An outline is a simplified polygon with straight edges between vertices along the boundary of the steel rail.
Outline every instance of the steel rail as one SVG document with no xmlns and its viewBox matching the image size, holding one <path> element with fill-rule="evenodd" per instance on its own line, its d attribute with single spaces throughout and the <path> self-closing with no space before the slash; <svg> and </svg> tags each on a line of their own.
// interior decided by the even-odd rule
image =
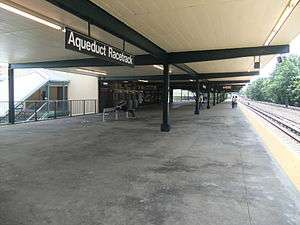
<svg viewBox="0 0 300 225">
<path fill-rule="evenodd" d="M 267 121 L 280 130 L 287 135 L 293 139 L 297 142 L 300 143 L 300 133 L 299 129 L 295 128 L 289 124 L 285 122 L 284 122 L 277 117 L 274 116 L 269 113 L 265 112 L 262 110 L 256 107 L 246 104 L 244 104 L 246 103 L 241 101 L 239 102 L 246 106 L 252 111 L 258 115 L 262 118 Z"/>
</svg>

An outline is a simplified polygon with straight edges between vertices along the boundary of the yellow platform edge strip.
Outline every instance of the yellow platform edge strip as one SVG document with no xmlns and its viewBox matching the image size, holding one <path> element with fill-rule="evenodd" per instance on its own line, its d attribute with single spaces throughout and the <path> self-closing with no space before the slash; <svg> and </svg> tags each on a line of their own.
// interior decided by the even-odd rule
<svg viewBox="0 0 300 225">
<path fill-rule="evenodd" d="M 263 124 L 268 123 L 261 118 L 256 114 L 248 109 L 244 106 L 240 104 L 240 107 L 239 107 L 250 123 L 253 126 L 264 142 L 268 149 L 267 149 L 276 160 L 280 166 L 287 175 L 298 190 L 300 192 L 300 158 L 298 154 L 292 150 L 290 148 L 280 141 L 278 137 Z"/>
</svg>

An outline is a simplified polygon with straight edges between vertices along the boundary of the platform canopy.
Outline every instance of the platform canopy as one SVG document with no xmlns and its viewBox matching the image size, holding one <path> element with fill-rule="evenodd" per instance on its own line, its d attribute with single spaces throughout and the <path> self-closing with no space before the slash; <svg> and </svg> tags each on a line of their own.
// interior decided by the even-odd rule
<svg viewBox="0 0 300 225">
<path fill-rule="evenodd" d="M 0 61 L 16 65 L 16 68 L 48 68 L 90 75 L 109 77 L 133 77 L 162 75 L 161 65 L 167 63 L 171 64 L 170 71 L 172 76 L 193 75 L 200 78 L 214 81 L 223 80 L 248 80 L 255 74 L 254 61 L 259 61 L 262 68 L 273 57 L 279 54 L 288 52 L 288 45 L 300 32 L 300 8 L 299 1 L 278 0 L 242 0 L 238 1 L 216 0 L 105 0 L 25 0 L 0 0 L 0 7 Z M 109 63 L 99 59 L 73 51 L 64 48 L 64 27 L 68 27 L 88 35 L 88 21 L 90 25 L 90 35 L 94 38 L 121 49 L 125 47 L 126 51 L 136 56 L 136 66 L 132 68 Z M 45 20 L 60 27 L 50 27 L 18 14 L 4 6 L 9 6 Z M 218 78 L 210 78 L 201 74 L 214 74 L 218 74 Z M 228 74 L 236 72 L 236 76 L 229 77 Z"/>
</svg>

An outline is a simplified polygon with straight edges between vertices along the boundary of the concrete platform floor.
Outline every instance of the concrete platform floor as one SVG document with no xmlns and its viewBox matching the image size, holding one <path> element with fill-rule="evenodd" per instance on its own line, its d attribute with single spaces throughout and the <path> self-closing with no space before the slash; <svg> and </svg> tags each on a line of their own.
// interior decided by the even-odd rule
<svg viewBox="0 0 300 225">
<path fill-rule="evenodd" d="M 300 224 L 299 199 L 290 186 L 288 180 L 268 154 L 261 140 L 250 126 L 239 109 L 232 110 L 229 104 L 221 104 L 209 110 L 201 111 L 199 116 L 193 115 L 193 106 L 183 107 L 172 111 L 172 129 L 170 133 L 161 133 L 159 129 L 161 120 L 160 111 L 155 110 L 138 113 L 138 119 L 102 123 L 100 116 L 81 117 L 0 127 L 0 225 L 42 225 L 46 224 L 57 225 L 161 225 L 165 224 L 176 225 L 194 225 L 198 224 L 213 225 L 275 225 Z"/>
</svg>

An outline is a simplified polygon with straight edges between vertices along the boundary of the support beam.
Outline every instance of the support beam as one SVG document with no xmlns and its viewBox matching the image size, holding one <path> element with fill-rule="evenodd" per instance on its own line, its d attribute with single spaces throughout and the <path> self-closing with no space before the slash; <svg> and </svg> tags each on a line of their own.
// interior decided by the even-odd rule
<svg viewBox="0 0 300 225">
<path fill-rule="evenodd" d="M 169 118 L 169 94 L 170 84 L 169 65 L 165 63 L 163 72 L 164 76 L 163 85 L 162 100 L 163 118 L 163 120 L 161 126 L 161 131 L 164 132 L 168 132 L 170 131 Z"/>
<path fill-rule="evenodd" d="M 254 47 L 238 48 L 228 49 L 206 50 L 194 51 L 180 52 L 166 53 L 164 50 L 163 57 L 165 59 L 158 58 L 150 54 L 140 55 L 135 56 L 135 65 L 139 66 L 146 65 L 163 64 L 167 63 L 171 64 L 175 64 L 176 67 L 190 74 L 196 74 L 196 72 L 189 67 L 183 63 L 201 62 L 205 61 L 222 60 L 235 58 L 248 57 L 270 55 L 289 53 L 289 45 L 276 45 L 274 46 L 264 46 Z M 76 67 L 90 67 L 95 66 L 99 67 L 110 66 L 121 66 L 115 63 L 107 62 L 98 58 L 85 58 L 83 59 L 65 60 L 59 61 L 41 62 L 37 62 L 18 64 L 13 64 L 13 68 L 53 68 Z"/>
<path fill-rule="evenodd" d="M 176 74 L 170 75 L 170 80 L 188 80 L 192 79 L 197 80 L 195 79 L 204 80 L 218 78 L 238 77 L 247 76 L 252 76 L 259 75 L 259 71 L 253 71 L 249 72 L 234 72 L 214 73 L 207 73 L 191 75 L 189 74 Z M 161 75 L 157 74 L 159 75 L 146 75 L 136 76 L 132 75 L 124 76 L 112 76 L 114 75 L 102 77 L 101 79 L 107 81 L 112 81 L 116 80 L 120 81 L 125 80 L 141 80 L 139 79 L 146 80 L 163 80 L 164 76 L 165 75 Z M 216 81 L 211 81 L 214 82 Z"/>
<path fill-rule="evenodd" d="M 142 49 L 159 58 L 164 58 L 165 51 L 145 37 L 103 9 L 91 1 L 87 0 L 46 0 L 49 2 L 70 13 L 86 21 L 88 21 L 92 24 L 127 42 L 132 44 Z"/>
<path fill-rule="evenodd" d="M 245 84 L 250 82 L 250 80 L 226 80 L 222 81 L 209 81 L 209 84 L 212 86 L 216 85 L 220 85 L 221 89 L 224 86 L 236 84 Z M 193 82 L 187 81 L 189 82 L 171 82 L 170 86 L 175 89 L 193 89 L 194 85 L 194 82 Z"/>
<path fill-rule="evenodd" d="M 213 92 L 213 106 L 217 105 L 216 104 L 216 92 L 214 87 Z"/>
<path fill-rule="evenodd" d="M 173 102 L 173 88 L 170 88 L 170 92 L 169 97 L 170 95 L 170 101 L 169 101 L 171 105 Z"/>
<path fill-rule="evenodd" d="M 195 90 L 196 94 L 195 99 L 195 109 L 194 114 L 198 115 L 199 113 L 199 101 L 200 83 L 198 79 L 197 78 L 196 82 L 195 86 L 196 84 Z"/>
<path fill-rule="evenodd" d="M 13 70 L 9 64 L 8 71 L 8 80 L 9 102 L 9 110 L 8 117 L 9 123 L 14 124 L 15 122 L 15 115 L 14 92 L 14 68 Z"/>
<path fill-rule="evenodd" d="M 221 80 L 217 81 L 209 81 L 210 84 L 213 85 L 215 84 L 223 86 L 221 85 L 227 85 L 240 83 L 243 84 L 248 83 L 251 81 L 249 80 Z"/>
<path fill-rule="evenodd" d="M 139 55 L 135 56 L 135 65 L 140 66 L 144 65 L 163 64 L 167 62 L 170 64 L 176 64 L 175 66 L 191 74 L 195 74 L 195 71 L 190 68 L 182 63 L 200 62 L 205 61 L 220 60 L 236 58 L 245 57 L 258 56 L 279 54 L 288 53 L 289 51 L 289 45 L 279 45 L 277 46 L 269 46 L 251 47 L 245 48 L 223 49 L 214 50 L 194 51 L 184 52 L 164 53 L 164 59 L 157 58 L 153 56 L 148 54 L 144 55 Z M 37 62 L 14 64 L 13 63 L 12 68 L 55 68 L 78 67 L 89 67 L 120 66 L 120 65 L 115 63 L 107 62 L 98 58 L 83 58 L 85 59 L 63 60 L 59 61 Z"/>
<path fill-rule="evenodd" d="M 83 67 L 94 67 L 115 66 L 120 66 L 119 64 L 113 63 L 97 58 L 83 58 L 83 59 L 63 60 L 53 61 L 35 62 L 21 63 L 11 64 L 12 69 L 20 69 L 39 68 L 62 68 Z"/>
<path fill-rule="evenodd" d="M 248 47 L 242 48 L 222 49 L 214 50 L 194 51 L 178 52 L 168 53 L 168 62 L 172 64 L 177 63 L 183 63 L 200 62 L 205 61 L 220 60 L 236 58 L 245 57 L 257 56 L 270 55 L 289 53 L 289 45 L 278 45 L 274 46 L 270 46 Z"/>
<path fill-rule="evenodd" d="M 204 79 L 209 79 L 222 78 L 235 77 L 250 76 L 254 76 L 259 75 L 259 71 L 249 71 L 251 72 L 246 71 L 243 71 L 239 72 L 231 72 L 215 73 L 208 73 L 196 74 L 199 75 L 201 79 L 203 79 L 202 77 L 203 75 Z"/>
<path fill-rule="evenodd" d="M 139 66 L 139 60 L 147 62 L 148 63 L 143 65 L 166 64 L 167 60 L 167 52 L 151 41 L 124 23 L 120 20 L 109 13 L 91 1 L 87 0 L 47 0 L 47 1 L 68 12 L 92 24 L 129 43 L 151 54 L 150 55 L 146 55 L 139 58 L 137 56 L 135 59 L 135 64 Z M 188 73 L 193 73 L 192 69 L 185 65 L 174 65 L 181 67 L 182 70 Z"/>
<path fill-rule="evenodd" d="M 101 79 L 98 78 L 98 111 L 100 114 L 103 110 L 101 98 L 101 95 L 102 83 Z"/>
<path fill-rule="evenodd" d="M 206 85 L 207 93 L 207 109 L 210 109 L 210 93 L 211 89 L 210 91 L 210 85 L 208 84 Z"/>
</svg>

